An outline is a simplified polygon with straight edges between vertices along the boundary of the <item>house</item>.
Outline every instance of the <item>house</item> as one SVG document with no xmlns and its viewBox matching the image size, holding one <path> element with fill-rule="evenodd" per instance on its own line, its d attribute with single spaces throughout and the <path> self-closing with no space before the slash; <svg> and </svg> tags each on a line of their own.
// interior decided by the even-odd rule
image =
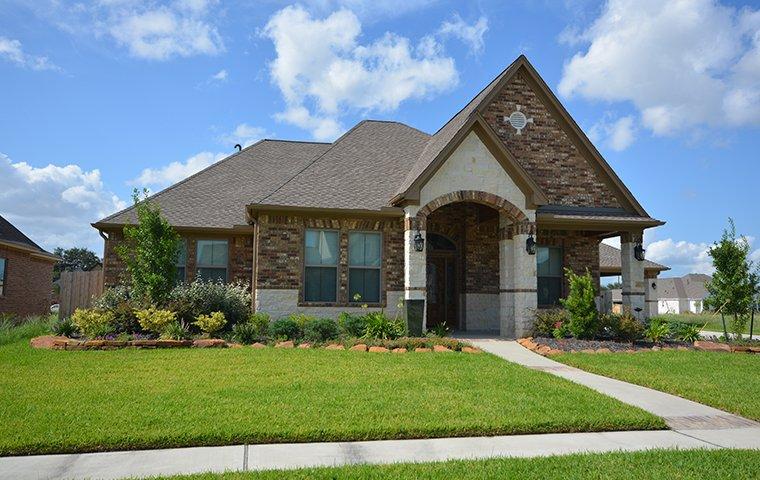
<svg viewBox="0 0 760 480">
<path fill-rule="evenodd" d="M 645 299 L 646 311 L 648 316 L 653 316 L 658 314 L 658 277 L 661 272 L 671 269 L 668 267 L 645 259 L 643 263 L 645 284 Z M 600 243 L 599 248 L 600 272 L 600 276 L 621 276 L 622 269 L 621 260 L 621 250 L 605 243 Z M 601 310 L 607 312 L 622 313 L 623 309 L 622 294 L 622 289 L 602 290 Z"/>
<path fill-rule="evenodd" d="M 709 294 L 705 285 L 712 279 L 709 275 L 691 273 L 679 278 L 662 278 L 657 282 L 658 314 L 702 313 L 704 300 Z"/>
<path fill-rule="evenodd" d="M 187 282 L 199 277 L 250 282 L 255 309 L 277 317 L 297 311 L 332 316 L 342 311 L 358 311 L 363 304 L 395 316 L 400 303 L 412 334 L 441 323 L 457 329 L 497 331 L 506 336 L 524 335 L 531 329 L 534 308 L 555 305 L 569 290 L 562 268 L 590 272 L 599 288 L 599 242 L 606 237 L 620 237 L 624 304 L 645 318 L 645 273 L 641 243 L 644 229 L 664 224 L 650 216 L 616 175 L 525 57 L 519 57 L 432 135 L 394 121 L 362 121 L 332 143 L 263 140 L 152 196 L 183 238 L 178 270 Z M 113 251 L 123 239 L 122 227 L 136 220 L 133 207 L 93 223 L 105 238 L 104 283 L 113 286 L 124 276 L 124 266 Z"/>
<path fill-rule="evenodd" d="M 23 316 L 47 313 L 51 303 L 52 293 L 53 265 L 61 259 L 44 250 L 35 243 L 4 218 L 0 215 L 0 313 L 8 313 Z"/>
</svg>

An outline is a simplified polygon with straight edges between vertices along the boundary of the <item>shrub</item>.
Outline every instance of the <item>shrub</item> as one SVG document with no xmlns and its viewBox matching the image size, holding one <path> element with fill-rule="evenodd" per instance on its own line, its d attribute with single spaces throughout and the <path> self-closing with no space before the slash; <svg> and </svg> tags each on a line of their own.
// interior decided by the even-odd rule
<svg viewBox="0 0 760 480">
<path fill-rule="evenodd" d="M 539 309 L 534 311 L 534 319 L 532 335 L 536 337 L 551 337 L 558 323 L 565 324 L 569 319 L 567 310 L 558 308 L 552 309 Z"/>
<path fill-rule="evenodd" d="M 114 316 L 114 331 L 118 333 L 132 333 L 140 330 L 140 326 L 135 311 L 139 306 L 131 297 L 129 290 L 126 286 L 120 285 L 108 289 L 98 298 L 94 300 L 92 306 L 98 310 L 111 312 Z"/>
<path fill-rule="evenodd" d="M 262 337 L 266 335 L 271 321 L 270 315 L 266 313 L 261 312 L 257 312 L 250 315 L 246 323 L 251 325 L 255 330 L 256 335 Z"/>
<path fill-rule="evenodd" d="M 583 339 L 589 339 L 593 337 L 597 330 L 598 313 L 596 308 L 595 297 L 595 291 L 592 278 L 587 270 L 584 275 L 576 275 L 571 269 L 567 268 L 565 270 L 570 286 L 570 291 L 567 298 L 560 300 L 564 307 L 569 311 L 570 317 L 569 329 L 575 337 Z"/>
<path fill-rule="evenodd" d="M 191 338 L 190 332 L 187 326 L 183 322 L 175 321 L 166 326 L 161 336 L 164 338 L 175 340 L 185 340 Z"/>
<path fill-rule="evenodd" d="M 209 315 L 199 315 L 194 323 L 203 332 L 210 337 L 224 327 L 227 322 L 224 313 L 220 312 L 213 312 Z"/>
<path fill-rule="evenodd" d="M 365 315 L 365 330 L 363 338 L 395 339 L 406 335 L 406 326 L 403 322 L 396 319 L 390 319 L 381 311 L 376 312 L 370 312 Z"/>
<path fill-rule="evenodd" d="M 158 309 L 154 307 L 149 307 L 151 308 L 136 311 L 135 313 L 138 319 L 140 326 L 145 330 L 163 335 L 167 328 L 176 322 L 176 313 L 171 311 Z"/>
<path fill-rule="evenodd" d="M 248 345 L 261 340 L 264 335 L 261 335 L 258 327 L 256 324 L 249 322 L 244 322 L 233 325 L 232 330 L 232 339 L 237 342 Z"/>
<path fill-rule="evenodd" d="M 180 284 L 173 289 L 169 296 L 169 305 L 171 310 L 177 312 L 178 318 L 189 323 L 193 321 L 200 315 L 207 315 L 213 312 L 222 312 L 226 320 L 230 326 L 245 321 L 249 318 L 251 299 L 249 286 L 244 283 L 223 283 L 198 279 L 189 284 Z"/>
<path fill-rule="evenodd" d="M 558 321 L 555 325 L 555 327 L 552 333 L 553 337 L 557 339 L 563 339 L 569 337 L 571 333 L 569 329 L 569 321 Z"/>
<path fill-rule="evenodd" d="M 643 324 L 630 314 L 629 313 L 620 315 L 616 334 L 615 332 L 613 338 L 619 340 L 633 342 L 636 340 L 641 339 L 644 335 L 644 328 Z"/>
<path fill-rule="evenodd" d="M 339 329 L 337 323 L 333 320 L 329 318 L 317 318 L 308 320 L 303 326 L 304 338 L 308 341 L 319 343 L 326 342 L 324 341 L 335 339 L 339 336 Z"/>
<path fill-rule="evenodd" d="M 669 325 L 665 322 L 660 321 L 653 319 L 649 324 L 646 329 L 644 333 L 645 337 L 651 341 L 655 343 L 661 342 L 663 340 L 670 334 L 670 330 Z"/>
<path fill-rule="evenodd" d="M 354 315 L 343 311 L 338 318 L 338 324 L 343 334 L 349 337 L 360 337 L 364 335 L 366 327 L 366 318 L 361 315 Z"/>
<path fill-rule="evenodd" d="M 71 317 L 71 321 L 85 337 L 90 338 L 102 337 L 114 332 L 113 315 L 111 312 L 92 309 L 83 309 L 77 308 Z"/>
<path fill-rule="evenodd" d="M 701 328 L 699 324 L 687 323 L 677 323 L 671 325 L 671 330 L 674 334 L 678 340 L 686 342 L 693 342 L 699 340 L 701 336 L 700 334 Z"/>
<path fill-rule="evenodd" d="M 49 333 L 55 320 L 54 316 L 50 315 L 22 317 L 18 317 L 14 315 L 6 315 L 0 314 L 0 345 L 4 345 L 24 339 L 28 340 L 34 337 Z"/>
<path fill-rule="evenodd" d="M 441 338 L 447 336 L 450 330 L 447 326 L 445 322 L 443 322 L 435 325 L 427 332 L 433 336 Z"/>
<path fill-rule="evenodd" d="M 76 326 L 73 322 L 71 318 L 64 318 L 54 323 L 51 330 L 56 335 L 68 337 L 72 337 L 78 333 L 78 330 Z"/>
<path fill-rule="evenodd" d="M 286 340 L 296 340 L 301 338 L 303 333 L 302 328 L 293 315 L 289 317 L 281 318 L 271 323 L 269 327 L 269 336 L 274 339 L 279 340 L 285 339 Z"/>
</svg>

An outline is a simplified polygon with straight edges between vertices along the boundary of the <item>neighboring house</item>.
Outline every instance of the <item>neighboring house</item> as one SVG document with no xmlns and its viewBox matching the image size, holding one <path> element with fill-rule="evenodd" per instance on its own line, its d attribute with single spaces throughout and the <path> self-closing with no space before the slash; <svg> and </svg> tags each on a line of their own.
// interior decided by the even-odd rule
<svg viewBox="0 0 760 480">
<path fill-rule="evenodd" d="M 658 314 L 702 313 L 704 299 L 709 295 L 705 284 L 712 279 L 709 275 L 692 273 L 679 278 L 662 278 L 657 282 L 658 302 Z"/>
<path fill-rule="evenodd" d="M 36 244 L 4 218 L 0 215 L 0 313 L 10 313 L 22 316 L 48 313 L 52 296 L 53 266 L 60 258 L 44 250 Z"/>
<path fill-rule="evenodd" d="M 644 262 L 635 259 L 644 229 L 664 224 L 649 216 L 609 166 L 524 56 L 519 57 L 433 135 L 393 121 L 361 121 L 333 143 L 263 140 L 152 196 L 164 215 L 184 238 L 178 269 L 188 282 L 197 277 L 251 282 L 254 307 L 276 317 L 299 311 L 315 315 L 334 315 L 342 311 L 360 311 L 363 304 L 395 316 L 399 302 L 413 331 L 441 323 L 457 329 L 498 331 L 507 337 L 529 333 L 535 308 L 556 305 L 569 289 L 562 268 L 590 272 L 599 287 L 599 242 L 606 237 L 621 237 L 621 274 L 625 288 L 623 301 L 645 317 Z M 105 236 L 104 284 L 118 284 L 126 269 L 113 250 L 123 239 L 123 226 L 136 220 L 132 207 L 92 224 Z"/>
<path fill-rule="evenodd" d="M 658 275 L 662 272 L 671 269 L 668 267 L 649 260 L 643 261 L 645 285 L 645 297 L 646 311 L 648 316 L 653 316 L 658 314 Z M 622 271 L 621 266 L 621 254 L 620 249 L 614 247 L 603 243 L 599 244 L 600 276 L 621 276 Z M 607 312 L 620 313 L 623 311 L 623 300 L 622 289 L 611 289 L 602 292 L 602 310 Z"/>
</svg>

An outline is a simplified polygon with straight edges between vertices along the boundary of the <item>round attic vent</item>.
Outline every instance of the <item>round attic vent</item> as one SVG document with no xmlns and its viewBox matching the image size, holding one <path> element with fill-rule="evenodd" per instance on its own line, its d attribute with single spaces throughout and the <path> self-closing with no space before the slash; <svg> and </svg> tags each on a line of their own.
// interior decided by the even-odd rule
<svg viewBox="0 0 760 480">
<path fill-rule="evenodd" d="M 517 134 L 520 135 L 523 128 L 525 128 L 527 124 L 533 122 L 533 118 L 528 118 L 521 110 L 521 106 L 517 104 L 516 110 L 509 115 L 504 117 L 504 121 L 509 123 L 515 129 Z"/>
</svg>

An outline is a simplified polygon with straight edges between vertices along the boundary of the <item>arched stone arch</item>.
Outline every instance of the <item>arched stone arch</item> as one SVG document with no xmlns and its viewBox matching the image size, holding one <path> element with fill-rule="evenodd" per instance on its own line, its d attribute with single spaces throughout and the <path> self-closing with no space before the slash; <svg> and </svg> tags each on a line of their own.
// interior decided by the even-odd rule
<svg viewBox="0 0 760 480">
<path fill-rule="evenodd" d="M 425 229 L 427 217 L 436 210 L 444 206 L 455 203 L 466 202 L 478 203 L 493 208 L 498 211 L 503 213 L 512 221 L 513 225 L 510 233 L 515 232 L 529 231 L 532 223 L 522 210 L 509 201 L 497 195 L 487 192 L 472 190 L 461 190 L 448 193 L 435 198 L 418 210 L 416 217 L 416 223 L 421 229 Z"/>
</svg>

